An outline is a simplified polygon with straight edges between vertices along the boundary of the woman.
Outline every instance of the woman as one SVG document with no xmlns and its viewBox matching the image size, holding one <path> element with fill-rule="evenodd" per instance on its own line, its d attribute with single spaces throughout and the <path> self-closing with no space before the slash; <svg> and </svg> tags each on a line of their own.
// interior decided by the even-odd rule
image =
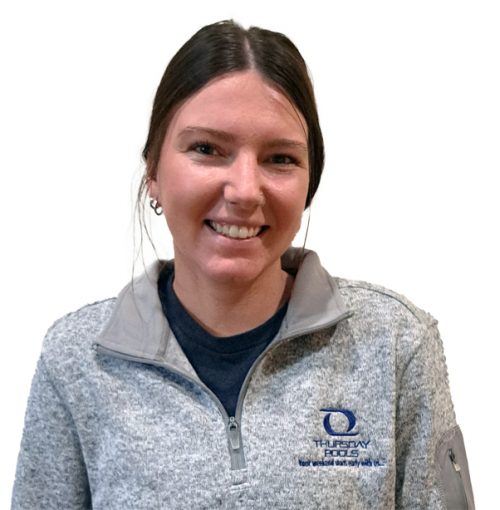
<svg viewBox="0 0 500 510">
<path fill-rule="evenodd" d="M 257 28 L 245 30 L 232 22 L 223 22 L 201 28 L 177 53 L 168 66 L 156 93 L 144 155 L 147 167 L 139 195 L 149 194 L 154 212 L 165 217 L 173 238 L 175 260 L 157 264 L 112 299 L 87 306 L 59 320 L 47 334 L 30 396 L 13 497 L 13 508 L 289 508 L 474 508 L 465 452 L 449 394 L 444 358 L 435 320 L 400 296 L 376 286 L 333 278 L 322 268 L 314 252 L 290 248 L 304 209 L 308 207 L 317 189 L 323 166 L 323 143 L 311 84 L 302 57 L 286 36 Z"/>
</svg>

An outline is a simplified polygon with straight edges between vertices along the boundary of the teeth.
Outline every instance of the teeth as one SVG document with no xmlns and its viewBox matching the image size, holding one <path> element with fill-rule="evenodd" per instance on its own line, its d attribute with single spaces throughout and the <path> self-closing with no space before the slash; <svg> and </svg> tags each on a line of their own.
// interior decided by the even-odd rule
<svg viewBox="0 0 500 510">
<path fill-rule="evenodd" d="M 234 225 L 225 225 L 220 224 L 210 221 L 211 227 L 217 232 L 223 235 L 231 238 L 244 239 L 251 238 L 257 236 L 261 230 L 260 227 L 251 228 L 243 226 L 241 227 Z"/>
</svg>

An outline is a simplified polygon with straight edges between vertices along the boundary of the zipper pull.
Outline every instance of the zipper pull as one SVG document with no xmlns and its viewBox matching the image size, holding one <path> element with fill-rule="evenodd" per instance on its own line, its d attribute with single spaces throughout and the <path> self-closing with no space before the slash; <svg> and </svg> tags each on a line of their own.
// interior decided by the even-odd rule
<svg viewBox="0 0 500 510">
<path fill-rule="evenodd" d="M 456 462 L 456 458 L 454 453 L 452 449 L 449 449 L 448 451 L 449 457 L 453 465 L 456 472 L 460 472 L 461 470 L 460 465 Z"/>
<path fill-rule="evenodd" d="M 238 450 L 240 447 L 239 426 L 238 423 L 234 417 L 230 417 L 227 428 L 230 443 L 233 450 Z"/>
</svg>

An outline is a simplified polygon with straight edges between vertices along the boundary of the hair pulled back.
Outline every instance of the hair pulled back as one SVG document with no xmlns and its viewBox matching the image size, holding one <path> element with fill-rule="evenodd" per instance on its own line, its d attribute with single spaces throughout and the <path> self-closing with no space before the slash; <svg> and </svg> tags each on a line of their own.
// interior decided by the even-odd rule
<svg viewBox="0 0 500 510">
<path fill-rule="evenodd" d="M 178 51 L 168 65 L 161 80 L 154 99 L 148 136 L 142 154 L 146 164 L 146 172 L 142 179 L 139 191 L 139 200 L 146 193 L 148 181 L 155 178 L 163 142 L 167 129 L 176 107 L 212 80 L 222 75 L 233 72 L 254 69 L 265 79 L 287 96 L 304 117 L 308 128 L 308 153 L 310 173 L 309 186 L 305 207 L 309 206 L 319 184 L 324 164 L 324 145 L 312 85 L 305 62 L 295 45 L 283 34 L 251 26 L 247 31 L 232 20 L 226 20 L 205 26 L 193 35 Z"/>
</svg>

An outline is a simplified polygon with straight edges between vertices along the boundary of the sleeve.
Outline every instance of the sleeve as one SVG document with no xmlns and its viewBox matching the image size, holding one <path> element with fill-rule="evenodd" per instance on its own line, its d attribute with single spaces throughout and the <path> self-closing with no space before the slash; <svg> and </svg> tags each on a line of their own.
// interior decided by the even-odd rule
<svg viewBox="0 0 500 510">
<path fill-rule="evenodd" d="M 396 509 L 471 510 L 475 509 L 466 455 L 461 432 L 456 422 L 448 384 L 448 377 L 442 343 L 437 327 L 436 320 L 428 328 L 422 341 L 405 361 L 399 378 L 396 415 Z"/>
<path fill-rule="evenodd" d="M 90 490 L 78 436 L 71 415 L 50 378 L 42 358 L 38 362 L 37 369 L 33 380 L 26 413 L 25 423 L 14 484 L 11 510 L 31 509 L 52 509 L 79 510 L 91 508 Z"/>
</svg>

